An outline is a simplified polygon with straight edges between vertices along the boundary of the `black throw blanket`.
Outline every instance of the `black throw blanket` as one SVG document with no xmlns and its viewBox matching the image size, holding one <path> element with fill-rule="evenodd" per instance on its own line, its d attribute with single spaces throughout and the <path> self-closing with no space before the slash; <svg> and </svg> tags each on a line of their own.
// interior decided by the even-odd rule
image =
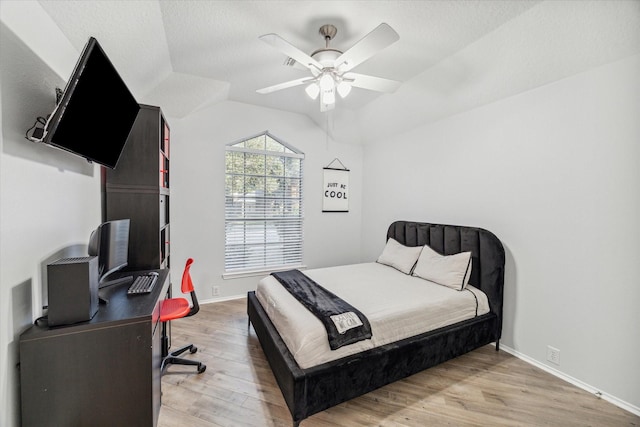
<svg viewBox="0 0 640 427">
<path fill-rule="evenodd" d="M 367 318 L 362 313 L 342 299 L 324 288 L 297 269 L 280 272 L 271 273 L 285 288 L 322 322 L 327 331 L 330 348 L 335 350 L 343 346 L 367 339 L 372 338 L 371 327 Z"/>
</svg>

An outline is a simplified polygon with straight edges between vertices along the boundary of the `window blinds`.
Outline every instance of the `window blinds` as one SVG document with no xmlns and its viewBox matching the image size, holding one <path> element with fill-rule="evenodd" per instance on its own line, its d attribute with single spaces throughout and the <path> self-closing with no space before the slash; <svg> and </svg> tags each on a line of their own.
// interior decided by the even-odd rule
<svg viewBox="0 0 640 427">
<path fill-rule="evenodd" d="M 277 269 L 288 266 L 297 266 L 302 264 L 303 235 L 303 199 L 302 195 L 303 155 L 294 151 L 288 146 L 276 140 L 267 133 L 229 146 L 226 152 L 225 212 L 225 272 L 255 271 Z"/>
</svg>

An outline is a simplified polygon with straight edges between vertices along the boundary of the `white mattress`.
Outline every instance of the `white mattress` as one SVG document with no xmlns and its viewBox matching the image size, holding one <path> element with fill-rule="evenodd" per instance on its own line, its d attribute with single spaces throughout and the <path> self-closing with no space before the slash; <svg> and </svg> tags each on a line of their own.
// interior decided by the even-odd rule
<svg viewBox="0 0 640 427">
<path fill-rule="evenodd" d="M 423 333 L 489 312 L 488 300 L 484 293 L 470 285 L 467 290 L 459 291 L 399 272 L 391 267 L 376 263 L 366 263 L 302 271 L 306 275 L 325 288 L 334 293 L 362 312 L 368 319 L 371 325 L 373 337 L 335 350 L 330 349 L 325 328 L 319 320 L 293 297 L 273 276 L 268 276 L 259 281 L 256 291 L 257 298 L 262 305 L 300 367 L 304 369 L 382 345 Z"/>
</svg>

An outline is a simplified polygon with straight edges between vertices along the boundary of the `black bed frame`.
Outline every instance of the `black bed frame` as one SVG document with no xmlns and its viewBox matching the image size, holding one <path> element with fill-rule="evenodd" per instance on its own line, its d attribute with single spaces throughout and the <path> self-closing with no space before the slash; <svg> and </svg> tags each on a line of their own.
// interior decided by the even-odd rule
<svg viewBox="0 0 640 427">
<path fill-rule="evenodd" d="M 306 369 L 301 370 L 253 292 L 248 293 L 248 316 L 258 338 L 291 413 L 294 427 L 309 416 L 403 378 L 456 357 L 495 341 L 497 352 L 501 335 L 505 255 L 501 242 L 490 232 L 480 228 L 401 221 L 390 224 L 387 236 L 407 246 L 421 246 L 426 244 L 442 254 L 448 255 L 468 251 L 472 252 L 472 274 L 469 282 L 487 294 L 490 306 L 489 313 L 442 328 Z"/>
</svg>

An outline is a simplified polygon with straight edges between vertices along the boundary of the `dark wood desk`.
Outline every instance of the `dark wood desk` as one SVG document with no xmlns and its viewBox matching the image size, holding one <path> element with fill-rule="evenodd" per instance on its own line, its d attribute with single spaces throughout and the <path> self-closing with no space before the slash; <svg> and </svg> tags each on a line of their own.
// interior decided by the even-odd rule
<svg viewBox="0 0 640 427">
<path fill-rule="evenodd" d="M 100 293 L 108 298 L 109 304 L 100 305 L 97 313 L 91 321 L 53 328 L 33 326 L 20 336 L 20 368 L 23 426 L 156 426 L 160 407 L 161 361 L 161 326 L 159 320 L 159 301 L 166 296 L 169 288 L 169 270 L 154 270 L 159 272 L 158 282 L 150 294 L 127 296 L 128 283 L 103 289 Z M 129 272 L 122 275 L 137 275 L 144 272 Z"/>
</svg>

